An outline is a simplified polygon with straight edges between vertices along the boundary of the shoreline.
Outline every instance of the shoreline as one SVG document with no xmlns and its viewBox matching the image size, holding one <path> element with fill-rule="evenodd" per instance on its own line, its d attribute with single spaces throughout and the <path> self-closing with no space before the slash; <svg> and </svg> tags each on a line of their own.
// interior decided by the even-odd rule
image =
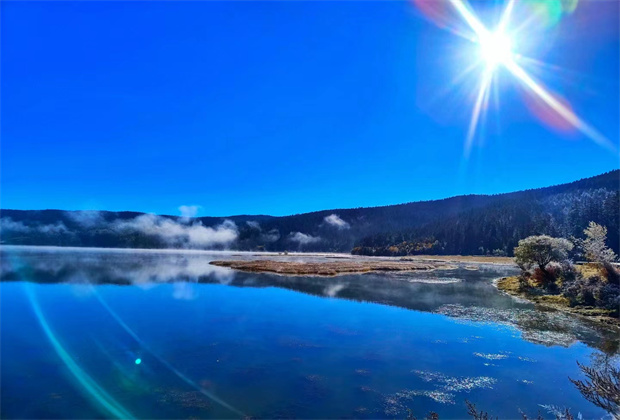
<svg viewBox="0 0 620 420">
<path fill-rule="evenodd" d="M 411 256 L 397 257 L 402 261 L 420 261 L 431 262 L 454 263 L 486 264 L 508 266 L 512 266 L 517 267 L 513 257 L 500 257 L 481 255 L 483 256 L 473 255 L 413 255 Z M 391 259 L 395 257 L 387 257 Z"/>
<path fill-rule="evenodd" d="M 43 245 L 28 245 L 0 244 L 0 251 L 21 250 L 60 251 L 72 251 L 85 252 L 89 251 L 108 252 L 121 252 L 125 253 L 136 252 L 165 253 L 185 253 L 227 255 L 234 256 L 247 256 L 288 258 L 295 257 L 322 257 L 332 259 L 349 260 L 356 261 L 363 260 L 390 261 L 448 263 L 461 263 L 503 265 L 516 266 L 512 257 L 498 257 L 482 255 L 427 255 L 391 256 L 370 256 L 339 252 L 319 251 L 311 252 L 291 251 L 286 253 L 277 251 L 256 251 L 221 249 L 171 248 L 133 248 L 111 247 L 94 247 Z"/>
<path fill-rule="evenodd" d="M 499 291 L 515 298 L 548 308 L 571 314 L 590 321 L 602 326 L 614 328 L 620 330 L 620 319 L 603 314 L 606 310 L 588 307 L 572 307 L 568 305 L 568 300 L 564 297 L 560 295 L 540 294 L 535 294 L 520 290 L 515 284 L 517 281 L 517 277 L 514 276 L 510 277 L 502 277 L 494 280 L 493 284 Z"/>
<path fill-rule="evenodd" d="M 276 258 L 283 259 L 305 257 L 316 257 L 331 260 L 347 261 L 359 263 L 367 262 L 418 263 L 446 266 L 444 265 L 466 264 L 465 269 L 476 269 L 482 265 L 511 266 L 516 267 L 513 257 L 502 257 L 467 255 L 422 255 L 400 256 L 376 256 L 356 255 L 348 253 L 330 252 L 293 252 L 261 251 L 215 250 L 188 248 L 128 248 L 106 247 L 86 247 L 43 245 L 24 245 L 0 244 L 0 252 L 23 251 L 62 252 L 90 252 L 113 253 L 136 253 L 218 255 L 225 257 L 243 257 Z"/>
</svg>

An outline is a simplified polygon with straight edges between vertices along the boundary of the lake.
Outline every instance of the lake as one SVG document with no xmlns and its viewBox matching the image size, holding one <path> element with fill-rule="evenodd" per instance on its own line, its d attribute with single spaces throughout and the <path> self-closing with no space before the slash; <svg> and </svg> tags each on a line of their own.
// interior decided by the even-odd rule
<svg viewBox="0 0 620 420">
<path fill-rule="evenodd" d="M 549 419 L 555 409 L 566 407 L 586 418 L 603 418 L 606 413 L 584 399 L 567 377 L 583 379 L 576 362 L 590 364 L 618 356 L 618 335 L 581 319 L 554 311 L 542 311 L 497 291 L 492 280 L 515 272 L 514 267 L 485 265 L 424 272 L 374 273 L 333 277 L 307 277 L 237 272 L 208 264 L 210 260 L 267 258 L 262 255 L 233 252 L 185 252 L 19 247 L 1 247 L 1 369 L 2 389 L 0 411 L 1 418 L 390 418 L 405 419 L 409 407 L 420 418 L 432 409 L 443 419 L 467 417 L 465 399 L 500 418 L 520 418 L 519 409 L 534 417 L 539 410 Z M 338 261 L 332 256 L 272 256 L 268 258 L 306 261 Z"/>
</svg>

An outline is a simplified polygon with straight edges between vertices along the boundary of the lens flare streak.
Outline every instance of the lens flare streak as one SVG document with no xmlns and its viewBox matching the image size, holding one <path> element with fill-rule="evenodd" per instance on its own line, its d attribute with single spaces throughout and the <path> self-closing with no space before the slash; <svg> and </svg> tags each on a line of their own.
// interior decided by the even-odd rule
<svg viewBox="0 0 620 420">
<path fill-rule="evenodd" d="M 506 7 L 503 12 L 499 23 L 497 29 L 500 33 L 504 33 L 504 32 L 508 26 L 512 12 L 514 8 L 515 0 L 509 0 L 509 1 Z"/>
<path fill-rule="evenodd" d="M 512 60 L 506 62 L 506 68 L 521 82 L 557 113 L 561 117 L 584 134 L 601 146 L 613 149 L 611 143 L 601 134 L 595 129 L 583 121 L 571 110 L 559 101 L 549 92 L 545 88 L 539 84 L 520 66 Z"/>
<path fill-rule="evenodd" d="M 488 100 L 488 94 L 491 83 L 494 74 L 490 71 L 485 71 L 480 86 L 475 104 L 473 110 L 466 141 L 465 150 L 465 156 L 469 155 L 477 127 L 481 116 L 482 111 L 486 108 L 486 104 Z"/>
<path fill-rule="evenodd" d="M 461 0 L 450 0 L 453 6 L 478 37 L 486 36 L 490 33 L 486 28 L 477 18 L 468 6 Z"/>
<path fill-rule="evenodd" d="M 229 404 L 214 394 L 201 387 L 188 377 L 173 366 L 167 361 L 152 350 L 148 346 L 120 317 L 103 299 L 95 289 L 95 296 L 106 310 L 133 339 L 137 342 L 150 354 L 169 369 L 182 380 L 190 386 L 208 398 L 242 418 L 248 417 L 244 413 Z M 141 363 L 142 359 L 136 359 L 136 365 Z"/>
<path fill-rule="evenodd" d="M 123 407 L 111 396 L 89 375 L 79 366 L 62 345 L 56 337 L 53 331 L 47 321 L 42 311 L 31 285 L 25 285 L 26 292 L 37 319 L 49 341 L 57 354 L 68 369 L 70 373 L 74 376 L 85 391 L 112 416 L 121 419 L 133 419 L 135 417 Z"/>
</svg>

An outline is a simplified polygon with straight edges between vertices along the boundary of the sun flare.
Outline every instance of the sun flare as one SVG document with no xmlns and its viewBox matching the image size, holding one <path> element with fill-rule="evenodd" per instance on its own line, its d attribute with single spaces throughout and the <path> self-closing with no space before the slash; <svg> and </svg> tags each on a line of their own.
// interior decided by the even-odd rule
<svg viewBox="0 0 620 420">
<path fill-rule="evenodd" d="M 512 56 L 513 41 L 510 37 L 500 31 L 490 32 L 478 36 L 478 40 L 480 49 L 481 58 L 485 61 L 488 68 L 493 69 L 499 65 L 506 64 L 511 60 Z"/>
<path fill-rule="evenodd" d="M 485 64 L 484 69 L 481 73 L 466 139 L 465 144 L 465 156 L 468 157 L 478 125 L 484 120 L 483 115 L 489 104 L 489 94 L 495 79 L 494 74 L 500 67 L 504 68 L 518 80 L 527 90 L 527 94 L 543 104 L 547 108 L 547 112 L 556 116 L 584 134 L 599 145 L 615 151 L 615 147 L 606 137 L 580 118 L 554 94 L 528 73 L 523 66 L 524 58 L 521 54 L 516 54 L 515 35 L 519 32 L 519 37 L 523 40 L 523 25 L 518 32 L 511 28 L 511 19 L 517 0 L 507 0 L 498 24 L 493 30 L 488 29 L 479 19 L 467 0 L 447 0 L 473 33 L 464 37 L 477 44 L 479 62 Z M 462 35 L 462 32 L 454 32 Z"/>
</svg>

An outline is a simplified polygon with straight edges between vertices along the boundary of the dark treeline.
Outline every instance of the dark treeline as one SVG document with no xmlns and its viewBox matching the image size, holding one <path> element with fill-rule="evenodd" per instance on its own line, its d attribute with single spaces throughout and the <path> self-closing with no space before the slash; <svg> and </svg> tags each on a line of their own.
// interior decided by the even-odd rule
<svg viewBox="0 0 620 420">
<path fill-rule="evenodd" d="M 353 253 L 369 255 L 453 254 L 504 255 L 511 256 L 514 248 L 520 239 L 533 235 L 545 234 L 558 237 L 580 237 L 590 220 L 608 227 L 609 246 L 617 253 L 620 241 L 619 233 L 620 229 L 619 216 L 620 196 L 618 190 L 598 188 L 565 192 L 549 195 L 532 192 L 508 199 L 497 201 L 479 209 L 467 210 L 451 218 L 434 221 L 419 227 L 369 236 L 361 240 L 354 249 Z"/>
<path fill-rule="evenodd" d="M 315 251 L 348 252 L 371 255 L 444 254 L 511 254 L 519 239 L 538 234 L 568 237 L 572 235 L 578 236 L 591 220 L 607 227 L 610 245 L 617 253 L 619 240 L 619 170 L 563 185 L 525 191 L 488 196 L 480 195 L 459 196 L 441 200 L 417 202 L 382 207 L 328 210 L 282 217 L 244 215 L 227 217 L 205 217 L 186 219 L 175 216 L 158 216 L 132 212 L 77 212 L 58 210 L 2 210 L 0 238 L 3 244 L 151 248 L 185 248 L 284 251 Z"/>
</svg>

